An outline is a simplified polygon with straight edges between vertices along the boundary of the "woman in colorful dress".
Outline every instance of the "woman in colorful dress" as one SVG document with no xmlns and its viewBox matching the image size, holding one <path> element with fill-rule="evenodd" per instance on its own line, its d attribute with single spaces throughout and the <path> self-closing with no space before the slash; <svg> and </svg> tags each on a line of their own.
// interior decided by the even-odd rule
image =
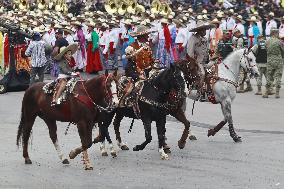
<svg viewBox="0 0 284 189">
<path fill-rule="evenodd" d="M 75 60 L 76 64 L 76 71 L 82 72 L 86 65 L 86 57 L 87 59 L 86 52 L 86 42 L 84 33 L 82 29 L 82 26 L 80 22 L 77 21 L 71 24 L 75 25 L 74 26 L 76 30 L 75 36 L 74 37 L 74 41 L 77 42 L 78 42 L 78 49 L 76 53 L 74 55 Z"/>
<path fill-rule="evenodd" d="M 85 25 L 89 26 L 88 27 L 88 33 L 86 37 L 87 41 L 87 59 L 86 72 L 89 73 L 96 74 L 103 69 L 100 57 L 99 46 L 99 37 L 98 33 L 94 30 L 95 26 L 95 22 L 91 22 Z"/>
</svg>

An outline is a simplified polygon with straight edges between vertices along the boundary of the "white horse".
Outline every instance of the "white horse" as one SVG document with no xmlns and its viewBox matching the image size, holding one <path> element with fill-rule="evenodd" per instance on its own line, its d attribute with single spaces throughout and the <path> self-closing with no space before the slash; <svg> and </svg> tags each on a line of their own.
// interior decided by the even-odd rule
<svg viewBox="0 0 284 189">
<path fill-rule="evenodd" d="M 215 96 L 216 102 L 221 104 L 222 111 L 224 116 L 224 120 L 220 122 L 217 126 L 212 129 L 208 129 L 208 136 L 214 136 L 227 122 L 229 126 L 230 137 L 231 136 L 235 142 L 241 142 L 241 138 L 236 133 L 233 126 L 233 121 L 231 113 L 231 105 L 236 96 L 236 90 L 238 85 L 240 66 L 244 68 L 248 72 L 257 77 L 259 74 L 258 68 L 257 68 L 254 54 L 246 49 L 241 49 L 233 52 L 220 64 L 218 66 L 218 77 L 219 77 L 218 81 L 214 84 L 213 88 L 213 92 Z M 188 94 L 189 98 L 196 100 L 197 96 L 193 91 Z"/>
</svg>

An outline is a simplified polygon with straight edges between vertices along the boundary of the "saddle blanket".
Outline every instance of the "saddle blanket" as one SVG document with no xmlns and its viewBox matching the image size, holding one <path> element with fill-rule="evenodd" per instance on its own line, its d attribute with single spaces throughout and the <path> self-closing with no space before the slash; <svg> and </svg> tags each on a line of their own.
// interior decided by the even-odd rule
<svg viewBox="0 0 284 189">
<path fill-rule="evenodd" d="M 79 80 L 79 78 L 72 78 L 67 81 L 67 83 L 65 89 L 59 98 L 60 104 L 68 99 L 68 95 L 72 94 L 76 85 Z M 49 95 L 53 95 L 55 93 L 57 86 L 58 80 L 55 80 L 43 86 L 43 90 L 45 94 Z"/>
</svg>

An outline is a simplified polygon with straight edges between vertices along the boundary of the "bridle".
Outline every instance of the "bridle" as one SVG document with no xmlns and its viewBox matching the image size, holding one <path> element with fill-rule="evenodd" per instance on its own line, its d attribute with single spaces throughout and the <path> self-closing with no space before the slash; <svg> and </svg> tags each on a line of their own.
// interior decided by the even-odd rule
<svg viewBox="0 0 284 189">
<path fill-rule="evenodd" d="M 247 73 L 249 72 L 252 73 L 253 66 L 254 67 L 258 65 L 254 64 L 252 65 L 250 64 L 251 60 L 248 56 L 251 51 L 252 50 L 245 49 L 243 54 L 240 60 L 240 64 L 243 58 L 246 62 L 245 63 L 245 68 L 244 68 Z"/>
</svg>

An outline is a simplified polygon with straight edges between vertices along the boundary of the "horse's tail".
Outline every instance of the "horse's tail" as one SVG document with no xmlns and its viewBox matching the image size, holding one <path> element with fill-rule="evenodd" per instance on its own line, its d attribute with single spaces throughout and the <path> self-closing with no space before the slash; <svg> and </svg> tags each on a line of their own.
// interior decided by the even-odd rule
<svg viewBox="0 0 284 189">
<path fill-rule="evenodd" d="M 23 133 L 24 122 L 25 116 L 24 111 L 24 107 L 22 104 L 21 114 L 21 118 L 18 128 L 17 136 L 17 140 L 16 143 L 19 148 L 19 145 L 21 142 L 22 137 Z"/>
</svg>

